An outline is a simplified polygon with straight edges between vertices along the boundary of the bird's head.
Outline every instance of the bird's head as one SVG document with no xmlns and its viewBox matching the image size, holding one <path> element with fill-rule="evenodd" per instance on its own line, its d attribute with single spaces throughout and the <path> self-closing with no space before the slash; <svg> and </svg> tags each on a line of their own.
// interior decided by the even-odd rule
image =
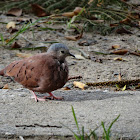
<svg viewBox="0 0 140 140">
<path fill-rule="evenodd" d="M 71 56 L 76 57 L 74 55 L 70 53 L 68 47 L 65 45 L 61 43 L 54 43 L 56 44 L 52 44 L 48 50 L 47 53 L 56 57 L 59 59 L 63 60 L 64 59 L 68 56 Z"/>
</svg>

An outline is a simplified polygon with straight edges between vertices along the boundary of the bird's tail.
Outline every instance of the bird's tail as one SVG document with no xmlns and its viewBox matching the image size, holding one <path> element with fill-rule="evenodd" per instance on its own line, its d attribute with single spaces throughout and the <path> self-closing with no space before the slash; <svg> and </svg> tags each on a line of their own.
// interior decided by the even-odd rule
<svg viewBox="0 0 140 140">
<path fill-rule="evenodd" d="M 4 69 L 0 70 L 0 75 L 3 76 L 4 76 Z"/>
</svg>

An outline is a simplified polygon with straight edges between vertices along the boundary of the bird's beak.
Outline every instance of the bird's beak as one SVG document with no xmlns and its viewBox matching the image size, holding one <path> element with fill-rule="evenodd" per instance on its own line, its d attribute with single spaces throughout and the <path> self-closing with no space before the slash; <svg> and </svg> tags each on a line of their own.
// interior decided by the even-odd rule
<svg viewBox="0 0 140 140">
<path fill-rule="evenodd" d="M 69 53 L 69 56 L 75 57 L 73 54 Z"/>
</svg>

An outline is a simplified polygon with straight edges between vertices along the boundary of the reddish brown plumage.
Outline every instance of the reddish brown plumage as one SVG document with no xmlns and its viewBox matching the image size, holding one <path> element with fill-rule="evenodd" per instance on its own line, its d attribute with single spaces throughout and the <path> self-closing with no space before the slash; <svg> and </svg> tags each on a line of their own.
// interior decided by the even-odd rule
<svg viewBox="0 0 140 140">
<path fill-rule="evenodd" d="M 0 71 L 1 75 L 3 75 L 3 71 L 4 71 L 4 76 L 8 76 L 12 77 L 16 81 L 23 85 L 25 87 L 31 90 L 43 93 L 46 92 L 50 92 L 62 87 L 67 82 L 68 76 L 68 69 L 66 61 L 63 62 L 65 63 L 60 64 L 58 60 L 53 56 L 49 56 L 48 54 L 44 53 L 45 54 L 41 54 L 30 57 L 29 58 L 13 62 L 4 69 L 4 70 Z"/>
<path fill-rule="evenodd" d="M 68 48 L 64 48 L 62 45 L 64 44 L 56 43 L 56 46 L 55 43 L 51 49 L 46 53 L 37 54 L 37 55 L 21 60 L 17 61 L 15 61 L 10 64 L 4 69 L 0 71 L 0 75 L 5 76 L 9 76 L 13 78 L 16 81 L 21 84 L 25 87 L 33 91 L 39 92 L 41 93 L 50 92 L 60 88 L 64 86 L 68 79 L 68 68 L 67 63 L 65 59 L 68 55 L 72 55 L 69 52 Z M 61 54 L 60 51 L 62 50 L 66 50 L 66 54 Z M 59 45 L 60 46 L 62 47 L 60 49 Z"/>
<path fill-rule="evenodd" d="M 4 69 L 0 71 L 0 75 L 3 76 L 4 76 Z"/>
</svg>

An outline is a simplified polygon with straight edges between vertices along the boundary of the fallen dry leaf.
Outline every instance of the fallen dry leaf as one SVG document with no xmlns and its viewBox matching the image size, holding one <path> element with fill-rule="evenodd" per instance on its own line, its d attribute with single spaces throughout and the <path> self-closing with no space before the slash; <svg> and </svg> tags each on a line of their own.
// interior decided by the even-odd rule
<svg viewBox="0 0 140 140">
<path fill-rule="evenodd" d="M 124 60 L 120 57 L 115 57 L 114 60 L 117 61 L 122 61 Z"/>
<path fill-rule="evenodd" d="M 65 36 L 66 39 L 76 41 L 80 39 L 81 37 L 82 39 L 83 33 L 82 31 L 79 35 L 75 36 Z"/>
<path fill-rule="evenodd" d="M 122 91 L 125 91 L 126 89 L 126 84 L 122 89 Z"/>
<path fill-rule="evenodd" d="M 21 48 L 21 44 L 20 46 L 16 41 L 15 43 L 11 45 L 12 50 L 13 49 L 16 49 Z"/>
<path fill-rule="evenodd" d="M 20 16 L 22 15 L 22 9 L 18 8 L 13 8 L 9 10 L 7 14 L 7 15 Z"/>
<path fill-rule="evenodd" d="M 93 0 L 89 0 L 88 3 L 89 4 L 93 2 Z"/>
<path fill-rule="evenodd" d="M 61 88 L 64 90 L 72 90 L 68 87 L 63 87 L 65 88 Z"/>
<path fill-rule="evenodd" d="M 126 49 L 120 49 L 122 50 L 117 50 L 110 53 L 111 54 L 123 55 L 127 53 L 129 51 Z"/>
<path fill-rule="evenodd" d="M 32 10 L 35 15 L 39 17 L 49 16 L 51 14 L 47 14 L 44 8 L 37 4 L 32 4 L 31 7 L 32 5 Z"/>
<path fill-rule="evenodd" d="M 122 80 L 122 76 L 120 72 L 118 76 L 118 81 L 121 81 Z"/>
<path fill-rule="evenodd" d="M 126 29 L 122 27 L 122 28 L 117 29 L 116 32 L 116 33 L 121 34 L 125 34 L 123 33 L 128 34 L 132 34 L 132 32 L 131 32 Z"/>
<path fill-rule="evenodd" d="M 77 40 L 75 36 L 65 36 L 66 39 L 76 41 Z"/>
<path fill-rule="evenodd" d="M 7 85 L 6 83 L 2 89 L 9 89 L 8 83 Z"/>
<path fill-rule="evenodd" d="M 9 28 L 15 29 L 16 23 L 12 21 L 10 22 L 6 25 L 7 30 L 8 29 L 11 29 Z"/>
<path fill-rule="evenodd" d="M 115 27 L 119 25 L 120 24 L 114 23 L 109 25 L 111 26 L 109 27 Z"/>
<path fill-rule="evenodd" d="M 65 12 L 67 13 L 63 13 L 62 16 L 63 16 L 71 18 L 76 14 L 73 12 Z"/>
<path fill-rule="evenodd" d="M 119 22 L 122 24 L 130 24 L 131 22 L 130 18 L 126 18 L 121 21 Z"/>
<path fill-rule="evenodd" d="M 16 56 L 23 58 L 26 58 L 32 56 L 32 54 L 28 53 L 30 54 L 22 53 L 16 53 Z"/>
<path fill-rule="evenodd" d="M 75 15 L 77 15 L 84 9 L 80 7 L 76 7 L 73 12 L 74 12 Z"/>
<path fill-rule="evenodd" d="M 84 90 L 84 89 L 86 85 L 86 84 L 80 82 L 74 81 L 73 84 L 74 86 Z"/>
<path fill-rule="evenodd" d="M 120 45 L 116 44 L 117 45 L 112 45 L 112 49 L 116 49 L 120 48 Z"/>
<path fill-rule="evenodd" d="M 85 58 L 79 54 L 76 54 L 74 55 L 76 59 L 80 60 L 84 60 Z"/>
</svg>

